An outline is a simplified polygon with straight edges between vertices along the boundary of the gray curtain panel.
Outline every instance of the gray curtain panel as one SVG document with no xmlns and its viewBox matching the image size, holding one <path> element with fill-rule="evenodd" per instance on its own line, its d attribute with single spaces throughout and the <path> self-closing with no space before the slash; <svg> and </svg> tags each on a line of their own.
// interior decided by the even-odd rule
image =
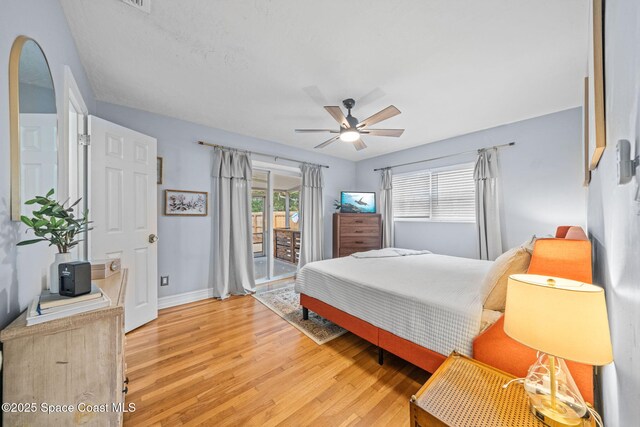
<svg viewBox="0 0 640 427">
<path fill-rule="evenodd" d="M 502 245 L 499 208 L 498 185 L 499 187 L 498 164 L 498 156 L 497 149 L 494 148 L 480 151 L 475 166 L 474 175 L 476 194 L 476 218 L 480 259 L 490 260 L 494 260 L 503 253 Z"/>
<path fill-rule="evenodd" d="M 392 189 L 392 170 L 389 168 L 381 170 L 380 204 L 383 223 L 382 238 L 382 244 L 383 248 L 394 247 L 394 231 L 393 212 Z"/>
<path fill-rule="evenodd" d="M 302 182 L 299 207 L 300 213 L 300 229 L 301 233 L 300 254 L 298 268 L 302 268 L 306 263 L 323 260 L 323 244 L 324 222 L 323 195 L 323 182 L 322 167 L 308 164 L 301 164 Z"/>
<path fill-rule="evenodd" d="M 251 216 L 251 188 L 252 174 L 251 159 L 249 154 L 242 152 L 224 150 L 216 148 L 213 153 L 212 190 L 212 256 L 211 273 L 214 297 L 225 298 L 232 294 L 241 295 L 255 291 L 252 239 Z"/>
</svg>

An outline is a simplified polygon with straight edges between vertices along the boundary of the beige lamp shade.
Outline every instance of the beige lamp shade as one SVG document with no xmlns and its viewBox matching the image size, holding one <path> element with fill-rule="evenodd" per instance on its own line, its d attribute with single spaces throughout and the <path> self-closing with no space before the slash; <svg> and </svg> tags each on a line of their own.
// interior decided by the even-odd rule
<svg viewBox="0 0 640 427">
<path fill-rule="evenodd" d="M 509 276 L 506 303 L 504 329 L 508 336 L 527 346 L 544 353 L 565 359 L 592 365 L 604 365 L 613 361 L 612 351 L 604 291 L 601 287 L 571 280 L 545 276 L 522 274 Z"/>
</svg>

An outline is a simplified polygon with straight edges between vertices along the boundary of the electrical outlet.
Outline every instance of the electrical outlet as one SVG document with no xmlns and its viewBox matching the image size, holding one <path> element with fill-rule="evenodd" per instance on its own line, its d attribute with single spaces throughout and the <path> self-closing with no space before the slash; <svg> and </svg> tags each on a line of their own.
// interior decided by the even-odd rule
<svg viewBox="0 0 640 427">
<path fill-rule="evenodd" d="M 163 286 L 169 286 L 169 276 L 161 276 L 161 280 L 160 285 Z"/>
</svg>

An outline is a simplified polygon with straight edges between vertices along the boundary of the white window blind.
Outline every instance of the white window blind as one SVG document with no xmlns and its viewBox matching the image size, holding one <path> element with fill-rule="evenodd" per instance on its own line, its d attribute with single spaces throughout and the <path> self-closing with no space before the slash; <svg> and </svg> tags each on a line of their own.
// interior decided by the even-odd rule
<svg viewBox="0 0 640 427">
<path fill-rule="evenodd" d="M 406 174 L 392 176 L 392 194 L 394 218 L 431 218 L 431 171 L 420 171 Z"/>
<path fill-rule="evenodd" d="M 440 170 L 426 170 L 397 175 L 393 175 L 393 202 L 394 218 L 403 219 L 428 219 L 436 221 L 450 221 L 475 222 L 475 189 L 472 165 L 465 165 L 458 168 L 451 168 Z"/>
</svg>

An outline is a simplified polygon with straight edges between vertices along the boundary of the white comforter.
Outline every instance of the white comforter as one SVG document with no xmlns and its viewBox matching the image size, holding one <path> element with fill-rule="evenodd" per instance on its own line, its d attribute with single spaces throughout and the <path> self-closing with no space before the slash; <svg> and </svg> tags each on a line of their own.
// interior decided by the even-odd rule
<svg viewBox="0 0 640 427">
<path fill-rule="evenodd" d="M 382 258 L 363 258 L 345 257 L 307 264 L 298 274 L 295 287 L 296 291 L 311 296 L 394 334 L 444 355 L 448 355 L 453 350 L 471 356 L 473 340 L 480 330 L 483 301 L 489 290 L 482 288 L 483 279 L 493 262 L 431 254 Z"/>
</svg>

